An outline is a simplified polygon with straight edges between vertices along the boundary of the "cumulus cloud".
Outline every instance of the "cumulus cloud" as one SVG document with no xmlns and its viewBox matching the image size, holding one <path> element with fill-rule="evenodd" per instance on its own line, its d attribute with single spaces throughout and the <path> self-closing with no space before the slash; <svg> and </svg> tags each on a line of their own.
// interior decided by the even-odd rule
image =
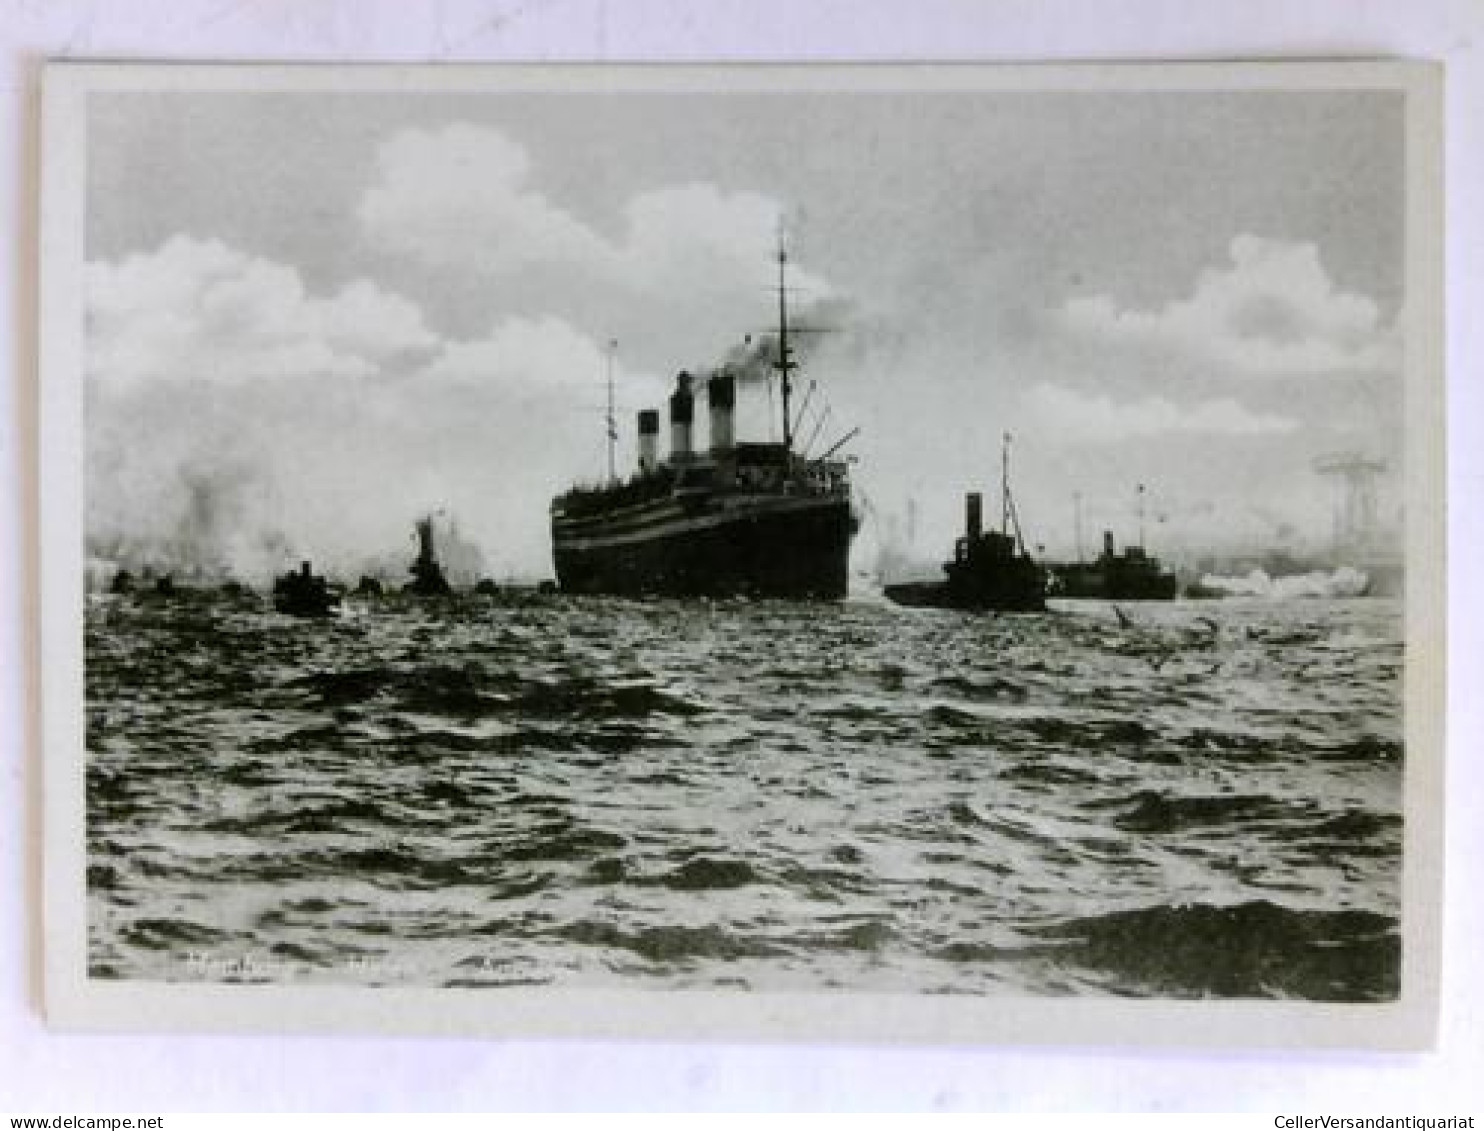
<svg viewBox="0 0 1484 1131">
<path fill-rule="evenodd" d="M 298 273 L 290 267 L 244 254 L 220 242 L 177 235 L 153 253 L 132 255 L 117 263 L 102 261 L 89 264 L 86 273 L 89 365 L 93 393 L 116 394 L 144 384 L 180 380 L 218 385 L 246 381 L 366 376 L 391 357 L 430 349 L 437 342 L 416 306 L 361 280 L 328 297 L 309 296 Z"/>
<path fill-rule="evenodd" d="M 413 517 L 442 508 L 480 545 L 493 569 L 540 575 L 549 569 L 545 508 L 553 492 L 577 475 L 601 469 L 603 346 L 558 317 L 504 318 L 474 340 L 449 340 L 431 331 L 416 304 L 362 280 L 328 295 L 312 294 L 295 270 L 215 242 L 175 237 L 152 253 L 90 265 L 88 275 L 88 535 L 94 553 L 139 567 L 193 568 L 260 581 L 303 555 L 350 577 L 369 568 L 396 576 L 405 565 Z M 658 395 L 659 385 L 646 375 L 619 373 L 626 387 Z"/>
<path fill-rule="evenodd" d="M 467 341 L 450 341 L 419 374 L 419 382 L 446 392 L 469 391 L 486 400 L 512 405 L 529 405 L 558 401 L 573 405 L 592 401 L 602 393 L 601 383 L 607 367 L 607 355 L 598 342 L 563 319 L 548 315 L 537 317 L 511 317 L 501 320 L 487 336 Z M 661 383 L 643 374 L 629 373 L 615 362 L 615 382 L 623 386 L 627 399 L 641 395 L 654 403 L 667 392 Z"/>
<path fill-rule="evenodd" d="M 1174 435 L 1248 437 L 1281 434 L 1294 431 L 1299 424 L 1291 418 L 1255 412 L 1228 398 L 1181 406 L 1161 396 L 1120 403 L 1105 395 L 1080 393 L 1058 385 L 1040 384 L 1027 393 L 1026 407 L 1045 431 L 1081 443 L 1101 441 L 1110 442 Z"/>
<path fill-rule="evenodd" d="M 624 205 L 622 229 L 612 238 L 554 202 L 532 184 L 532 162 L 523 147 L 495 129 L 455 123 L 436 129 L 406 129 L 392 136 L 378 150 L 378 180 L 362 196 L 356 210 L 362 233 L 372 245 L 438 268 L 455 267 L 488 277 L 516 278 L 533 265 L 583 271 L 585 281 L 669 294 L 739 289 L 754 293 L 776 241 L 783 205 L 765 195 L 747 191 L 724 191 L 710 184 L 669 185 L 635 195 Z M 795 270 L 791 284 L 821 297 L 830 291 L 824 279 Z"/>
<path fill-rule="evenodd" d="M 436 130 L 403 129 L 382 145 L 377 156 L 378 180 L 361 198 L 356 212 L 363 231 L 377 246 L 439 266 L 455 265 L 489 273 L 515 276 L 535 262 L 581 262 L 611 270 L 613 250 L 592 231 L 528 185 L 532 166 L 525 149 L 495 130 L 454 123 Z"/>
<path fill-rule="evenodd" d="M 1240 373 L 1285 374 L 1387 370 L 1399 365 L 1399 342 L 1395 324 L 1384 323 L 1377 303 L 1367 297 L 1338 290 L 1328 275 L 1314 245 L 1241 234 L 1230 245 L 1231 264 L 1202 273 L 1191 295 L 1155 310 L 1127 309 L 1108 296 L 1073 299 L 1060 312 L 1063 326 L 1075 334 L 1101 342 L 1174 349 Z"/>
</svg>

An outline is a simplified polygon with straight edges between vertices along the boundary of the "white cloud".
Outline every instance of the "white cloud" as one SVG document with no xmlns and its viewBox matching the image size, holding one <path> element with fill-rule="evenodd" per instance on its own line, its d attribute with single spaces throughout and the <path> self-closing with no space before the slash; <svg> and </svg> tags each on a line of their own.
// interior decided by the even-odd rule
<svg viewBox="0 0 1484 1131">
<path fill-rule="evenodd" d="M 1076 334 L 1099 341 L 1177 350 L 1239 372 L 1280 374 L 1386 370 L 1400 364 L 1397 327 L 1383 324 L 1377 303 L 1366 297 L 1337 290 L 1326 272 L 1314 245 L 1242 235 L 1231 241 L 1231 265 L 1202 273 L 1189 297 L 1151 311 L 1124 308 L 1107 295 L 1073 300 L 1062 309 L 1062 324 Z"/>
<path fill-rule="evenodd" d="M 710 185 L 693 184 L 662 188 L 635 196 L 626 207 L 626 238 L 619 248 L 620 270 L 652 288 L 670 292 L 681 286 L 698 286 L 712 289 L 738 284 L 755 289 L 775 252 L 782 206 L 770 198 L 753 192 L 724 192 Z M 795 266 L 790 270 L 789 285 L 817 299 L 829 293 L 825 281 Z"/>
<path fill-rule="evenodd" d="M 325 296 L 310 293 L 295 270 L 215 242 L 175 237 L 154 252 L 88 266 L 88 533 L 95 550 L 165 567 L 194 562 L 259 580 L 303 555 L 349 576 L 388 560 L 398 572 L 413 517 L 426 510 L 445 508 L 482 547 L 492 568 L 536 575 L 550 570 L 546 507 L 554 490 L 603 468 L 603 346 L 558 317 L 506 318 L 476 340 L 449 340 L 432 333 L 416 304 L 362 281 Z M 654 378 L 618 371 L 626 392 L 658 398 L 662 390 Z"/>
<path fill-rule="evenodd" d="M 533 188 L 531 159 L 522 147 L 496 130 L 464 123 L 431 130 L 404 129 L 383 144 L 378 155 L 378 180 L 360 199 L 357 211 L 363 234 L 371 244 L 435 267 L 455 267 L 490 277 L 517 278 L 530 267 L 544 265 L 583 273 L 584 281 L 668 294 L 678 301 L 695 289 L 710 292 L 741 289 L 752 295 L 766 278 L 783 206 L 764 195 L 747 191 L 727 192 L 706 184 L 667 186 L 636 195 L 624 206 L 622 231 L 610 238 Z M 790 282 L 816 299 L 830 292 L 824 280 L 795 269 Z"/>
<path fill-rule="evenodd" d="M 328 300 L 316 300 L 309 303 L 311 314 L 330 347 L 374 361 L 383 362 L 410 352 L 426 350 L 436 344 L 438 338 L 427 326 L 420 308 L 403 297 L 386 292 L 371 282 L 359 280 L 350 284 Z"/>
<path fill-rule="evenodd" d="M 1290 433 L 1299 425 L 1288 417 L 1253 412 L 1230 398 L 1207 401 L 1185 407 L 1160 396 L 1127 402 L 1116 402 L 1105 395 L 1087 395 L 1057 385 L 1039 384 L 1027 394 L 1025 407 L 1035 416 L 1038 428 L 1065 439 L 1082 443 L 1102 441 L 1111 442 L 1175 435 L 1249 437 Z"/>
<path fill-rule="evenodd" d="M 152 253 L 132 255 L 121 262 L 93 262 L 87 267 L 88 371 L 93 392 L 106 396 L 166 380 L 219 385 L 245 381 L 305 380 L 366 375 L 392 356 L 431 348 L 437 341 L 413 303 L 359 280 L 332 297 L 310 297 L 295 269 L 237 251 L 220 242 L 177 235 Z"/>
<path fill-rule="evenodd" d="M 363 230 L 376 246 L 438 266 L 454 265 L 485 273 L 514 276 L 536 262 L 576 262 L 613 271 L 613 251 L 601 238 L 529 186 L 530 160 L 524 149 L 495 130 L 454 123 L 436 130 L 402 130 L 382 145 L 378 154 L 379 181 L 362 195 L 357 212 Z"/>
<path fill-rule="evenodd" d="M 421 376 L 445 389 L 463 388 L 476 391 L 482 396 L 496 393 L 521 401 L 546 399 L 554 389 L 594 385 L 603 363 L 598 345 L 560 319 L 547 317 L 539 319 L 514 318 L 504 321 L 486 337 L 473 341 L 449 342 Z"/>
</svg>

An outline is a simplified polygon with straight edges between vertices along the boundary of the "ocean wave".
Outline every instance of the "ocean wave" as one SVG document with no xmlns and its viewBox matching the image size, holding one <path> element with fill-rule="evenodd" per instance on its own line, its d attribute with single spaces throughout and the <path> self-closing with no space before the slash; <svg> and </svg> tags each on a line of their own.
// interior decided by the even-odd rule
<svg viewBox="0 0 1484 1131">
<path fill-rule="evenodd" d="M 1025 617 L 902 616 L 876 607 L 554 598 L 525 603 L 374 601 L 348 622 L 306 624 L 205 597 L 175 603 L 154 597 L 89 603 L 87 615 L 89 968 L 101 977 L 176 978 L 191 953 L 254 954 L 322 981 L 440 985 L 796 987 L 983 993 L 1286 996 L 1378 1001 L 1394 990 L 1403 837 L 1400 607 L 1383 603 L 1237 602 L 1139 607 L 1124 626 L 1110 614 Z M 220 974 L 231 981 L 276 976 L 249 969 Z"/>
<path fill-rule="evenodd" d="M 1288 807 L 1266 795 L 1174 795 L 1152 791 L 1141 791 L 1127 801 L 1116 803 L 1118 810 L 1112 821 L 1115 826 L 1127 831 L 1149 833 L 1171 833 L 1191 828 L 1240 822 L 1247 828 L 1287 815 Z"/>
<path fill-rule="evenodd" d="M 746 861 L 741 860 L 700 856 L 690 859 L 662 878 L 663 885 L 681 891 L 720 890 L 740 887 L 755 882 L 757 878 L 755 871 Z"/>
<path fill-rule="evenodd" d="M 130 944 L 151 950 L 162 950 L 180 947 L 206 947 L 220 945 L 233 939 L 231 932 L 189 920 L 161 917 L 142 917 L 126 924 L 120 931 L 121 938 Z"/>
<path fill-rule="evenodd" d="M 1054 945 L 1055 959 L 1114 975 L 1125 992 L 1187 996 L 1256 997 L 1294 997 L 1323 1001 L 1378 1001 L 1395 999 L 1399 991 L 1401 947 L 1396 917 L 1360 910 L 1294 910 L 1262 899 L 1226 906 L 1203 904 L 1157 905 L 1069 920 L 1031 931 Z"/>
<path fill-rule="evenodd" d="M 557 928 L 556 932 L 560 937 L 584 946 L 626 950 L 654 963 L 675 963 L 695 959 L 717 959 L 729 961 L 745 958 L 771 958 L 785 953 L 781 948 L 765 940 L 743 936 L 719 926 L 655 926 L 632 930 L 610 922 L 583 920 Z"/>
</svg>

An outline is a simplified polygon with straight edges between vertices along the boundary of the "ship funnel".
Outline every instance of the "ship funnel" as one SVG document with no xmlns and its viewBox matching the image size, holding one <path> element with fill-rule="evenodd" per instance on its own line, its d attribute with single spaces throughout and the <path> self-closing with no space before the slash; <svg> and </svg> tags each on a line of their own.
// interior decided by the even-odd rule
<svg viewBox="0 0 1484 1131">
<path fill-rule="evenodd" d="M 660 422 L 658 409 L 645 409 L 638 412 L 638 460 L 640 473 L 648 473 L 655 469 L 658 462 L 658 437 Z"/>
<path fill-rule="evenodd" d="M 676 390 L 670 398 L 671 444 L 671 462 L 682 462 L 689 459 L 693 452 L 692 437 L 694 397 L 691 391 L 692 376 L 683 370 L 677 377 Z"/>
<path fill-rule="evenodd" d="M 971 492 L 966 494 L 965 502 L 966 508 L 966 535 L 971 540 L 979 538 L 982 534 L 982 495 L 978 492 Z"/>
<path fill-rule="evenodd" d="M 1112 558 L 1116 556 L 1114 537 L 1113 531 L 1109 530 L 1105 530 L 1103 534 L 1103 554 L 1109 558 Z"/>
<path fill-rule="evenodd" d="M 721 371 L 712 375 L 708 383 L 708 400 L 710 415 L 710 444 L 712 452 L 717 453 L 729 451 L 735 446 L 734 429 L 736 386 L 735 377 L 729 371 Z"/>
</svg>

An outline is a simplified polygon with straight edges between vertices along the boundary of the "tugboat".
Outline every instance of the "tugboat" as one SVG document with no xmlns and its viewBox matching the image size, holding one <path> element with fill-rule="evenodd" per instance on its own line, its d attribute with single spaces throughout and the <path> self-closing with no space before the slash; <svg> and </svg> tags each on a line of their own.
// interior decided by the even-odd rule
<svg viewBox="0 0 1484 1131">
<path fill-rule="evenodd" d="M 434 541 L 432 516 L 427 516 L 417 521 L 416 528 L 419 545 L 418 557 L 409 570 L 414 579 L 404 587 L 404 593 L 426 597 L 438 597 L 451 595 L 452 589 L 436 557 Z"/>
<path fill-rule="evenodd" d="M 341 599 L 339 591 L 330 585 L 324 576 L 312 574 L 310 561 L 304 560 L 297 571 L 291 571 L 277 578 L 273 590 L 273 604 L 277 612 L 300 617 L 328 617 L 338 614 Z"/>
<path fill-rule="evenodd" d="M 1026 552 L 1014 503 L 1009 488 L 1008 460 L 1009 438 L 1006 434 L 1002 460 L 1002 526 L 1000 530 L 983 530 L 981 493 L 973 492 L 966 494 L 966 534 L 955 542 L 954 557 L 942 566 L 947 578 L 942 581 L 900 583 L 885 586 L 883 592 L 889 600 L 904 606 L 949 608 L 978 611 L 1036 612 L 1046 610 L 1047 575 L 1045 569 Z"/>
</svg>

